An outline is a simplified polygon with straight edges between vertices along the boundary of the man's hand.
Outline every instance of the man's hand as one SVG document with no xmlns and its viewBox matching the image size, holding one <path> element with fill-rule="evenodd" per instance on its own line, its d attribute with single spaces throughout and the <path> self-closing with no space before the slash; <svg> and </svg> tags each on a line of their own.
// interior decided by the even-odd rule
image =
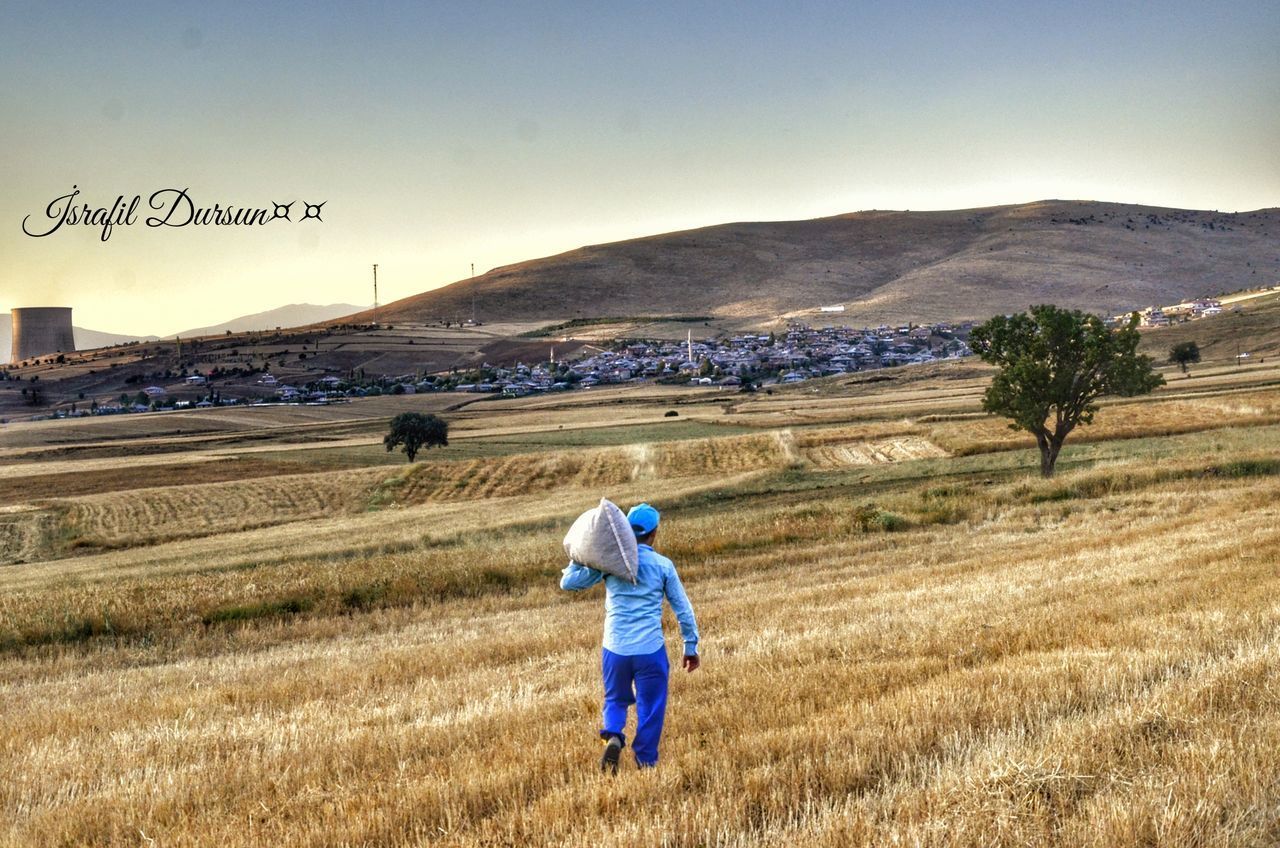
<svg viewBox="0 0 1280 848">
<path fill-rule="evenodd" d="M 690 673 L 698 669 L 700 665 L 700 657 L 695 654 L 693 655 L 685 655 L 682 661 L 682 665 L 685 670 Z"/>
</svg>

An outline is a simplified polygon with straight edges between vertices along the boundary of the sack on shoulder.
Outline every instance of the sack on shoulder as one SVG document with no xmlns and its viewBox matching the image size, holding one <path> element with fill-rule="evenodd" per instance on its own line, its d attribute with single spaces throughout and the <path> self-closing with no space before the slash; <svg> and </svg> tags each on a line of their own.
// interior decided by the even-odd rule
<svg viewBox="0 0 1280 848">
<path fill-rule="evenodd" d="M 638 548 L 631 526 L 621 509 L 606 498 L 602 498 L 598 506 L 585 512 L 577 518 L 564 538 L 564 549 L 571 560 L 636 583 L 638 568 Z"/>
</svg>

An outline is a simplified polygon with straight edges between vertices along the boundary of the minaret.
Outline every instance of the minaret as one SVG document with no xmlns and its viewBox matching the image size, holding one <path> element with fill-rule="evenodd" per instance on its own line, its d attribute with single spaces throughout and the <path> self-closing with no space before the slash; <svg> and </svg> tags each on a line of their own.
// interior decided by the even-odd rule
<svg viewBox="0 0 1280 848">
<path fill-rule="evenodd" d="M 692 347 L 691 334 L 691 330 L 689 330 L 687 339 L 688 361 L 692 363 L 694 361 L 694 357 Z"/>
</svg>

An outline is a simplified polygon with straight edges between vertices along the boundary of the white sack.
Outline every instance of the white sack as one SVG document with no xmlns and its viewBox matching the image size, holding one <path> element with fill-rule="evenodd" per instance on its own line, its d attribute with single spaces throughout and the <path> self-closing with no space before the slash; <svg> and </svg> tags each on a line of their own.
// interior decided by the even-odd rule
<svg viewBox="0 0 1280 848">
<path fill-rule="evenodd" d="M 564 549 L 571 560 L 636 583 L 638 567 L 638 549 L 634 533 L 624 513 L 609 500 L 602 498 L 598 507 L 588 510 L 577 518 L 564 538 Z"/>
</svg>

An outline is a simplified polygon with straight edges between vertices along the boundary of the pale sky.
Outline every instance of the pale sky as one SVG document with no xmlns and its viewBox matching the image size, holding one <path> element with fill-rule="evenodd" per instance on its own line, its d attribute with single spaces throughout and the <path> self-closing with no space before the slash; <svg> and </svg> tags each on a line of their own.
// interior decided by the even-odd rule
<svg viewBox="0 0 1280 848">
<path fill-rule="evenodd" d="M 1272 0 L 1225 2 L 736 2 L 367 4 L 165 2 L 94 4 L 3 1 L 0 17 L 0 313 L 21 306 L 72 305 L 77 325 L 110 332 L 164 334 L 294 302 L 370 302 L 370 263 L 378 262 L 380 298 L 385 303 L 501 265 L 595 243 L 730 221 L 808 218 L 866 209 L 946 209 L 1066 197 L 1236 211 L 1280 205 L 1280 6 Z M 294 200 L 291 219 L 257 227 L 145 228 L 151 192 L 185 187 L 199 206 L 266 207 Z M 94 208 L 141 194 L 139 221 L 101 240 L 101 227 L 68 225 L 42 239 L 22 233 L 50 227 L 45 208 L 75 185 Z M 322 221 L 298 221 L 304 202 L 323 202 Z"/>
</svg>

